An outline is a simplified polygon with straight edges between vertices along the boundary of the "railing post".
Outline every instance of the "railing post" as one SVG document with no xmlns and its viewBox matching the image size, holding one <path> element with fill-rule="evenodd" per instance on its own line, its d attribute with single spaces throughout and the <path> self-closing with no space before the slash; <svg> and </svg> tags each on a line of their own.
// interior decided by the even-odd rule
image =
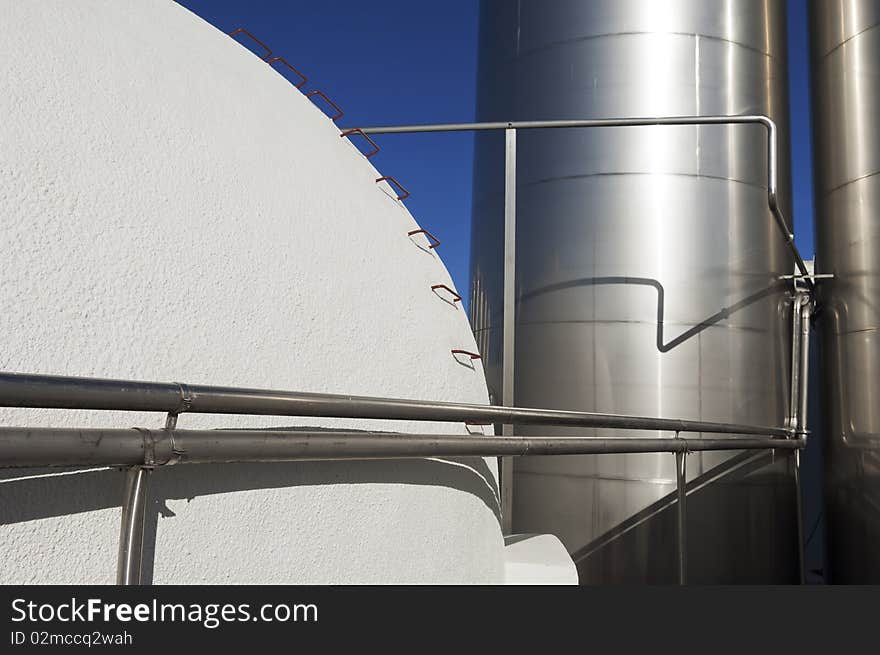
<svg viewBox="0 0 880 655">
<path fill-rule="evenodd" d="M 149 477 L 149 469 L 142 466 L 135 466 L 127 469 L 122 514 L 120 538 L 117 565 L 117 576 L 116 581 L 118 585 L 141 585 L 141 580 L 146 494 Z"/>
<path fill-rule="evenodd" d="M 800 399 L 799 395 L 801 390 L 800 377 L 801 347 L 801 294 L 796 290 L 792 300 L 792 325 L 790 391 L 790 402 L 788 426 L 794 433 L 800 428 L 800 418 L 799 414 L 800 404 Z"/>
<path fill-rule="evenodd" d="M 797 432 L 800 436 L 807 436 L 808 417 L 809 362 L 809 350 L 813 304 L 813 300 L 810 292 L 803 292 L 800 309 L 801 317 L 801 354 L 799 370 L 800 388 L 799 397 L 799 426 Z"/>
<path fill-rule="evenodd" d="M 800 292 L 795 296 L 793 318 L 799 350 L 797 362 L 792 373 L 792 386 L 797 382 L 797 406 L 792 408 L 796 420 L 791 427 L 795 430 L 794 436 L 805 439 L 807 435 L 808 390 L 809 386 L 809 350 L 812 310 L 812 298 L 808 292 Z M 799 449 L 794 452 L 794 473 L 797 519 L 799 583 L 803 585 L 806 581 L 805 574 L 805 544 L 801 470 L 801 454 Z"/>
<path fill-rule="evenodd" d="M 798 568 L 799 584 L 805 584 L 805 540 L 802 494 L 802 488 L 800 468 L 800 451 L 795 449 L 794 456 L 794 477 L 796 501 L 797 525 L 798 553 Z"/>
<path fill-rule="evenodd" d="M 127 472 L 122 512 L 121 529 L 117 565 L 117 585 L 141 585 L 142 579 L 143 544 L 146 515 L 146 500 L 149 476 L 155 463 L 155 451 L 145 448 L 144 465 L 130 467 Z M 170 432 L 177 426 L 178 414 L 170 411 L 166 417 L 165 430 Z"/>
<path fill-rule="evenodd" d="M 678 560 L 677 564 L 678 584 L 685 585 L 687 576 L 687 540 L 686 517 L 686 451 L 680 450 L 675 452 L 676 470 L 677 498 L 677 550 Z"/>
<path fill-rule="evenodd" d="M 801 311 L 803 295 L 797 286 L 797 277 L 793 277 L 794 294 L 792 300 L 792 320 L 790 395 L 790 404 L 788 426 L 794 435 L 798 435 L 801 429 L 803 418 L 800 413 L 801 405 L 801 395 L 803 387 L 801 378 L 802 372 L 802 324 L 803 316 Z M 800 584 L 804 583 L 804 569 L 805 565 L 802 496 L 799 453 L 795 453 L 793 461 L 793 468 L 796 504 L 797 542 L 797 549 L 799 580 Z"/>
<path fill-rule="evenodd" d="M 503 289 L 503 342 L 502 365 L 502 403 L 509 407 L 514 405 L 515 316 L 516 248 L 516 129 L 508 127 L 505 131 L 505 184 L 504 207 L 504 266 Z M 504 457 L 501 461 L 501 498 L 502 532 L 509 535 L 512 531 L 513 497 L 513 457 Z M 503 424 L 502 436 L 513 436 L 513 424 Z"/>
</svg>

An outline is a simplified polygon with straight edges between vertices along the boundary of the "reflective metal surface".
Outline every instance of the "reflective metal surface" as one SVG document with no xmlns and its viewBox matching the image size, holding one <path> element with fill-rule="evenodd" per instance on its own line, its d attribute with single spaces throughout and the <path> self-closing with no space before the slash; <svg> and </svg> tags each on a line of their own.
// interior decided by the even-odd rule
<svg viewBox="0 0 880 655">
<path fill-rule="evenodd" d="M 518 134 L 515 403 L 521 405 L 781 425 L 788 415 L 790 354 L 789 287 L 777 278 L 794 267 L 767 209 L 766 136 L 758 125 L 534 130 Z M 767 114 L 779 124 L 781 158 L 779 204 L 790 217 L 785 4 L 774 0 L 699 0 L 659 3 L 652 0 L 563 1 L 553 2 L 484 0 L 481 11 L 477 120 L 540 120 L 662 115 Z M 675 520 L 658 532 L 619 528 L 676 490 L 675 457 L 653 454 L 517 461 L 514 476 L 514 530 L 556 533 L 578 558 L 582 582 L 676 582 Z M 726 479 L 709 495 L 716 504 L 698 534 L 723 543 L 708 560 L 689 557 L 688 582 L 797 581 L 796 522 L 777 520 L 795 509 L 790 459 L 781 455 L 744 475 Z M 501 392 L 503 208 L 503 139 L 479 133 L 476 146 L 471 305 L 472 319 L 496 403 Z M 688 479 L 712 474 L 731 454 L 699 453 L 687 458 Z M 612 430 L 596 429 L 583 434 L 626 436 Z M 721 530 L 732 521 L 740 530 Z"/>
<path fill-rule="evenodd" d="M 73 428 L 0 427 L 0 468 L 27 468 L 47 466 L 131 466 L 124 508 L 141 506 L 146 483 L 137 469 L 191 463 L 309 461 L 358 461 L 376 459 L 407 459 L 433 457 L 545 456 L 620 453 L 675 453 L 735 450 L 798 450 L 806 444 L 802 439 L 758 437 L 731 437 L 700 439 L 664 438 L 605 438 L 566 436 L 439 435 L 317 429 L 193 430 L 134 428 L 87 429 Z M 123 534 L 139 510 L 134 509 L 123 515 Z"/>
<path fill-rule="evenodd" d="M 792 432 L 787 428 L 662 418 L 484 405 L 264 389 L 82 377 L 0 372 L 0 407 L 16 407 L 169 412 L 165 426 L 173 428 L 180 413 L 200 413 L 413 420 L 417 421 L 486 422 L 514 422 L 522 424 L 588 427 L 611 427 L 628 430 L 661 430 L 679 432 L 707 432 L 723 434 L 789 437 Z"/>
<path fill-rule="evenodd" d="M 822 397 L 824 406 L 825 469 L 829 578 L 834 583 L 880 583 L 880 367 L 880 194 L 880 0 L 811 1 L 811 35 L 817 271 L 836 276 L 820 284 L 820 311 L 822 338 Z"/>
<path fill-rule="evenodd" d="M 137 585 L 141 582 L 145 508 L 150 471 L 141 466 L 134 466 L 127 471 L 121 521 L 120 537 L 117 561 L 117 585 Z"/>
</svg>

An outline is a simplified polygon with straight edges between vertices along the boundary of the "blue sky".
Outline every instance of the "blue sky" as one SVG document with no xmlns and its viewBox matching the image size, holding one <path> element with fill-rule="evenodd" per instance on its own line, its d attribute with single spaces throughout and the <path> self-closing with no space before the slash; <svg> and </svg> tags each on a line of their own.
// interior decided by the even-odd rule
<svg viewBox="0 0 880 655">
<path fill-rule="evenodd" d="M 339 121 L 341 126 L 473 121 L 475 109 L 478 0 L 450 0 L 428 3 L 399 0 L 337 0 L 332 3 L 309 0 L 179 0 L 181 4 L 225 32 L 244 26 L 309 77 L 308 88 L 324 90 L 346 113 Z M 419 222 L 441 239 L 440 253 L 462 295 L 467 297 L 472 174 L 473 138 L 469 133 L 437 135 L 386 135 L 377 137 L 382 149 L 372 160 L 383 174 L 397 177 L 413 194 L 405 203 Z M 797 242 L 805 258 L 813 257 L 812 190 L 806 16 L 806 0 L 789 0 L 789 36 L 795 228 Z"/>
</svg>

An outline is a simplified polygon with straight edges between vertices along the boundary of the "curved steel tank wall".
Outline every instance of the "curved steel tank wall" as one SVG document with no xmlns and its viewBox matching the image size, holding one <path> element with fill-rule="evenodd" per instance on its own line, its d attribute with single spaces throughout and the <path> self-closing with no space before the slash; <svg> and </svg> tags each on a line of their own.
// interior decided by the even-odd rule
<svg viewBox="0 0 880 655">
<path fill-rule="evenodd" d="M 520 405 L 782 425 L 787 412 L 790 340 L 788 291 L 778 277 L 793 269 L 767 208 L 765 134 L 760 126 L 687 126 L 519 132 L 518 147 L 515 401 Z M 779 124 L 781 158 L 780 204 L 790 217 L 790 201 L 785 3 L 769 0 L 655 2 L 650 0 L 484 2 L 481 9 L 478 120 L 539 120 L 658 115 L 767 114 Z M 523 460 L 515 465 L 514 532 L 546 531 L 558 534 L 579 562 L 581 581 L 663 582 L 675 580 L 675 531 L 670 496 L 675 490 L 674 458 L 667 454 Z M 690 455 L 687 476 L 696 481 L 691 492 L 689 582 L 796 580 L 796 529 L 789 461 L 725 454 Z M 498 134 L 477 136 L 472 259 L 472 318 L 495 400 L 500 398 L 503 214 L 503 148 Z"/>
<path fill-rule="evenodd" d="M 880 386 L 880 230 L 880 0 L 848 0 L 844 2 L 811 2 L 814 168 L 817 239 L 816 271 L 836 275 L 821 284 L 820 304 L 823 362 L 822 391 L 825 407 L 826 498 L 830 579 L 836 583 L 880 583 L 880 413 L 877 402 Z"/>
</svg>

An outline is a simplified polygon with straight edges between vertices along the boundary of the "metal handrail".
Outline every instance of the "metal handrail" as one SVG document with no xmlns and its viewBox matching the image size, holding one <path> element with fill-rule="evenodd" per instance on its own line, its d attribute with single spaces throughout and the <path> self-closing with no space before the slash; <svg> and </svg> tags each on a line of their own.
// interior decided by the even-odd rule
<svg viewBox="0 0 880 655">
<path fill-rule="evenodd" d="M 691 451 L 769 449 L 791 450 L 796 454 L 805 444 L 804 435 L 797 436 L 791 429 L 684 420 L 539 409 L 193 385 L 90 378 L 0 373 L 0 406 L 17 407 L 168 412 L 165 429 L 0 428 L 0 468 L 46 466 L 127 466 L 117 563 L 117 584 L 141 584 L 148 475 L 153 468 L 178 463 L 308 461 L 338 461 L 469 456 L 499 457 L 674 452 L 677 466 L 678 582 L 686 582 L 684 461 Z M 636 430 L 667 430 L 675 433 L 675 438 L 630 438 L 405 434 L 335 430 L 177 430 L 177 416 L 184 412 L 474 422 L 481 421 L 580 427 L 626 428 Z M 752 435 L 738 438 L 682 439 L 680 432 L 706 432 Z"/>
<path fill-rule="evenodd" d="M 150 469 L 167 464 L 221 462 L 331 461 L 466 456 L 519 456 L 667 452 L 675 453 L 677 466 L 679 582 L 684 583 L 686 570 L 683 473 L 687 452 L 713 450 L 779 449 L 798 450 L 804 447 L 804 437 L 795 437 L 792 429 L 582 412 L 222 387 L 90 378 L 0 373 L 0 406 L 168 412 L 166 429 L 0 428 L 0 467 L 53 466 L 128 466 L 118 553 L 117 584 L 141 584 L 146 496 Z M 627 428 L 637 430 L 667 430 L 675 432 L 675 438 L 629 438 L 399 434 L 342 431 L 238 430 L 177 430 L 175 417 L 183 412 L 471 422 L 480 421 L 582 427 Z M 687 431 L 753 435 L 739 438 L 681 439 L 678 433 Z"/>
<path fill-rule="evenodd" d="M 783 236 L 784 242 L 792 254 L 799 270 L 810 289 L 814 288 L 812 277 L 794 241 L 794 235 L 778 205 L 778 131 L 775 123 L 769 116 L 758 114 L 749 115 L 672 116 L 565 120 L 424 124 L 362 127 L 358 129 L 365 134 L 388 134 L 467 131 L 574 128 L 629 127 L 651 126 L 759 124 L 767 130 L 767 155 L 768 171 L 767 178 L 768 206 Z"/>
<path fill-rule="evenodd" d="M 588 428 L 604 428 L 782 437 L 793 437 L 792 429 L 784 427 L 756 426 L 730 423 L 545 409 L 498 406 L 346 395 L 139 381 L 10 373 L 0 373 L 0 406 L 13 407 L 166 412 L 172 414 L 193 413 L 231 414 L 458 422 L 475 421 Z"/>
<path fill-rule="evenodd" d="M 201 430 L 126 428 L 101 429 L 1 427 L 0 432 L 0 466 L 7 468 L 49 466 L 138 466 L 150 468 L 183 463 L 195 464 L 241 462 L 340 461 L 442 457 L 544 456 L 664 452 L 680 454 L 699 451 L 774 449 L 797 450 L 804 446 L 803 438 L 790 439 L 777 437 L 733 437 L 709 439 L 557 436 L 512 436 L 409 434 L 320 429 L 284 430 L 227 429 Z"/>
<path fill-rule="evenodd" d="M 117 585 L 142 584 L 143 545 L 149 472 L 156 467 L 181 463 L 337 461 L 439 457 L 499 457 L 671 452 L 677 457 L 678 577 L 681 584 L 686 582 L 685 459 L 690 451 L 773 449 L 791 450 L 796 454 L 805 444 L 805 437 L 775 436 L 701 439 L 665 438 L 629 438 L 405 434 L 335 430 L 177 430 L 175 412 L 170 413 L 164 429 L 0 428 L 0 468 L 47 466 L 110 466 L 127 467 L 117 564 Z M 58 399 L 76 378 L 56 378 L 54 383 L 44 379 L 51 376 L 17 376 L 12 383 L 4 373 L 1 396 L 16 407 L 75 407 L 72 400 L 59 404 Z M 181 403 L 173 406 L 180 411 L 198 411 L 202 388 L 133 382 L 131 387 L 117 388 L 110 398 L 114 409 L 149 409 L 168 402 L 168 387 L 182 391 Z M 352 410 L 331 412 L 338 417 L 362 413 L 362 401 L 376 401 L 388 416 L 412 409 L 408 402 L 346 397 Z M 534 421 L 568 426 L 578 413 L 549 410 L 529 410 L 528 418 Z M 447 419 L 455 411 L 471 417 L 470 409 L 483 407 L 445 403 L 423 403 L 425 407 L 438 411 Z M 116 381 L 91 380 L 110 391 Z M 93 399 L 86 399 L 80 408 L 96 409 Z M 32 384 L 30 393 L 19 386 L 29 377 Z M 781 432 L 774 428 L 747 428 L 759 432 Z M 258 403 L 251 408 L 259 415 L 266 408 Z M 486 407 L 516 413 L 520 408 Z M 598 415 L 581 416 L 591 424 Z M 144 396 L 135 408 L 132 396 Z M 127 405 L 116 394 L 129 398 Z M 54 396 L 45 387 L 55 387 Z M 234 396 L 230 388 L 224 393 Z"/>
</svg>

